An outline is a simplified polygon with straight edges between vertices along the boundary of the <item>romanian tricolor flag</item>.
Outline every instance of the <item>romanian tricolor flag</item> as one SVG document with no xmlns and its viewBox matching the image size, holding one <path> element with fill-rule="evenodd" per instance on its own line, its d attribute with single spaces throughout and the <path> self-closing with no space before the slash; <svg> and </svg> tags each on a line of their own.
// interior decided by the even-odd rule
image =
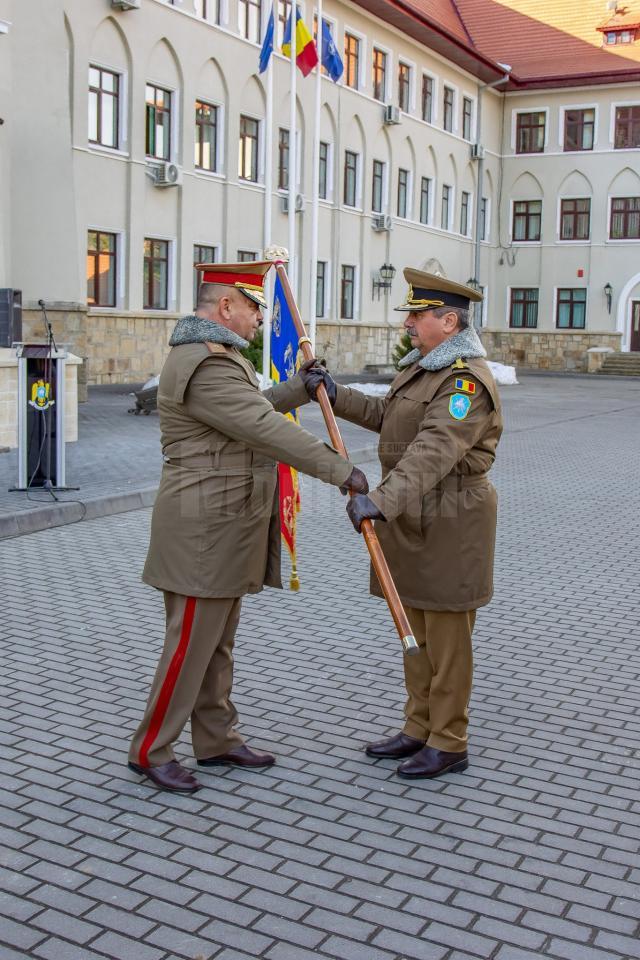
<svg viewBox="0 0 640 960">
<path fill-rule="evenodd" d="M 318 53 L 312 37 L 303 20 L 299 9 L 296 4 L 295 12 L 296 18 L 295 41 L 296 64 L 305 78 L 318 63 Z M 293 6 L 285 27 L 282 48 L 282 53 L 287 57 L 291 57 L 291 21 L 293 10 Z"/>
<path fill-rule="evenodd" d="M 298 350 L 298 337 L 279 277 L 276 277 L 271 325 L 271 377 L 275 383 L 281 383 L 295 375 Z M 297 471 L 287 464 L 279 463 L 278 468 L 280 521 L 282 538 L 289 552 L 291 559 L 290 589 L 299 590 L 299 581 L 296 562 L 296 518 L 300 508 L 300 497 Z M 295 409 L 285 415 L 295 422 L 299 422 L 298 413 Z"/>
</svg>

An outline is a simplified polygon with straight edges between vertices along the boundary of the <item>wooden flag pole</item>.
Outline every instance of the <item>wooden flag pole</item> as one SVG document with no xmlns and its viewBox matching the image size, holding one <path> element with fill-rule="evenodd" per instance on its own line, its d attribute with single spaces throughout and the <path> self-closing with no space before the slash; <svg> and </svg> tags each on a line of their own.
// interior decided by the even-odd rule
<svg viewBox="0 0 640 960">
<path fill-rule="evenodd" d="M 414 637 L 371 520 L 365 518 L 360 527 L 376 574 L 396 627 L 405 654 L 419 653 L 419 649 Z M 285 267 L 286 252 L 281 248 L 265 249 L 265 259 L 273 259 L 276 270 L 282 285 L 286 301 L 292 316 L 299 339 L 299 347 L 306 361 L 314 358 L 311 342 L 308 337 L 293 294 Z M 316 398 L 321 408 L 332 444 L 341 455 L 348 459 L 347 452 L 325 387 L 322 383 L 318 388 Z"/>
</svg>

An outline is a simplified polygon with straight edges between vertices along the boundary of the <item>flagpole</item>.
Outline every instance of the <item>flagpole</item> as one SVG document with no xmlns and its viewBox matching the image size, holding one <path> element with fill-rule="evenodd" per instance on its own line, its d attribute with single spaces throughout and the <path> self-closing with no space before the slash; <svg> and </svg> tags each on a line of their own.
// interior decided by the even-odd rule
<svg viewBox="0 0 640 960">
<path fill-rule="evenodd" d="M 322 71 L 323 31 L 323 0 L 317 0 L 317 36 L 316 40 L 319 55 L 316 70 L 315 103 L 313 147 L 311 248 L 311 264 L 309 314 L 309 328 L 312 350 L 315 356 L 316 350 L 316 336 L 317 322 L 316 313 L 317 279 L 319 203 L 319 155 Z"/>
<path fill-rule="evenodd" d="M 295 208 L 297 161 L 296 138 L 297 115 L 296 104 L 296 90 L 297 22 L 297 4 L 292 0 L 290 15 L 290 85 L 291 93 L 290 116 L 289 149 L 289 184 L 288 197 L 289 201 L 288 218 L 288 246 L 290 254 L 289 269 L 290 282 L 293 289 L 297 291 L 297 268 L 298 260 L 296 242 L 296 213 Z"/>
<path fill-rule="evenodd" d="M 274 57 L 272 52 L 266 73 L 265 158 L 265 181 L 264 204 L 263 249 L 267 248 L 272 242 L 272 190 L 273 168 L 273 65 Z M 263 313 L 263 342 L 262 365 L 263 385 L 265 389 L 271 384 L 271 365 L 270 350 L 271 328 L 271 311 L 272 297 L 267 297 L 268 307 Z M 264 38 L 268 25 L 270 12 L 266 3 L 263 9 L 262 37 Z M 272 4 L 271 13 L 276 5 Z"/>
</svg>

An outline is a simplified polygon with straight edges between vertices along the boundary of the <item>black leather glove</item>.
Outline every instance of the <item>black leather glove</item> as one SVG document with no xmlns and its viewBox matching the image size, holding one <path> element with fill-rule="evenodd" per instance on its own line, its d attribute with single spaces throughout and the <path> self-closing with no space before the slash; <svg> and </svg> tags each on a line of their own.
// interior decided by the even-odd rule
<svg viewBox="0 0 640 960">
<path fill-rule="evenodd" d="M 346 508 L 349 517 L 356 531 L 360 534 L 362 521 L 366 519 L 387 521 L 385 517 L 379 509 L 368 496 L 361 494 L 356 494 L 348 502 Z"/>
<path fill-rule="evenodd" d="M 354 467 L 352 471 L 342 486 L 340 486 L 340 492 L 344 495 L 351 491 L 355 494 L 366 494 L 369 490 L 368 482 L 365 474 L 359 468 Z"/>
<path fill-rule="evenodd" d="M 312 400 L 316 400 L 317 389 L 321 383 L 325 386 L 331 405 L 334 406 L 337 395 L 337 390 L 335 382 L 321 362 L 314 358 L 302 364 L 300 368 L 299 373 L 308 395 Z"/>
</svg>

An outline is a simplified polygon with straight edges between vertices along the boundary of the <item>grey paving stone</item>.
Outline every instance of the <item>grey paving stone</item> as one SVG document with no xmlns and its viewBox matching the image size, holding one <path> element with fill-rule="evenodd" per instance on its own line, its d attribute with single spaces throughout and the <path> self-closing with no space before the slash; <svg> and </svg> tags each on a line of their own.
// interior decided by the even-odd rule
<svg viewBox="0 0 640 960">
<path fill-rule="evenodd" d="M 44 960 L 136 960 L 133 949 L 151 950 L 155 960 L 254 960 L 357 960 L 358 949 L 391 960 L 417 960 L 434 950 L 438 960 L 634 960 L 640 920 L 640 895 L 637 743 L 640 727 L 634 713 L 640 691 L 637 639 L 629 626 L 640 618 L 636 576 L 629 559 L 629 517 L 640 513 L 638 483 L 640 384 L 524 377 L 521 386 L 503 390 L 508 425 L 493 475 L 501 497 L 495 599 L 479 613 L 475 635 L 476 671 L 472 705 L 472 764 L 465 776 L 412 784 L 395 778 L 392 763 L 370 763 L 361 752 L 365 743 L 384 736 L 402 723 L 402 660 L 385 605 L 367 596 L 367 553 L 344 519 L 344 501 L 330 488 L 304 480 L 299 549 L 302 594 L 272 591 L 244 600 L 234 692 L 245 737 L 278 753 L 279 765 L 259 776 L 236 770 L 207 776 L 205 790 L 191 799 L 154 792 L 125 768 L 127 738 L 139 719 L 162 639 L 162 600 L 138 580 L 148 537 L 149 511 L 141 510 L 50 530 L 2 543 L 0 575 L 5 586 L 5 615 L 0 623 L 0 691 L 5 709 L 0 724 L 5 776 L 0 804 L 7 848 L 0 863 L 0 913 L 40 939 L 31 949 L 8 944 L 5 951 Z M 121 465 L 158 462 L 157 422 L 133 425 L 126 417 L 121 437 L 109 426 Z M 73 944 L 65 931 L 47 933 L 36 921 L 61 916 L 99 928 L 86 944 Z M 56 623 L 35 635 L 30 612 L 38 601 L 57 609 Z M 191 763 L 188 734 L 177 749 Z M 329 562 L 315 551 L 320 538 L 327 546 Z M 131 429 L 141 443 L 131 457 Z M 34 572 L 46 563 L 46 581 Z M 375 484 L 377 466 L 366 467 Z"/>
</svg>

